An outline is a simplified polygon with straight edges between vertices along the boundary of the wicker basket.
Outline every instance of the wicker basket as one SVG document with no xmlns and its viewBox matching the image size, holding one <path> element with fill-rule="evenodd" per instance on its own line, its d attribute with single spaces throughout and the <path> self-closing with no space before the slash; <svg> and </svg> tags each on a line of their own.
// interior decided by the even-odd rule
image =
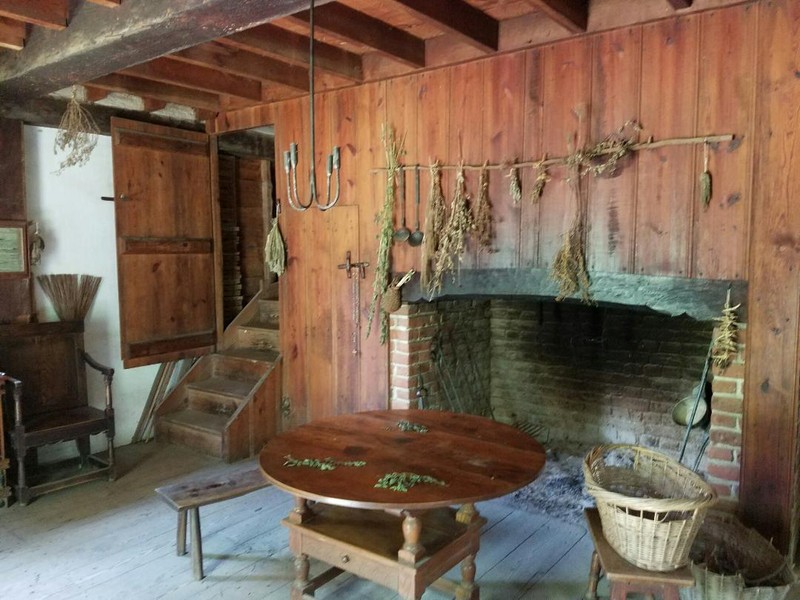
<svg viewBox="0 0 800 600">
<path fill-rule="evenodd" d="M 689 550 L 708 510 L 717 500 L 715 491 L 696 474 L 667 456 L 639 446 L 619 444 L 597 446 L 587 454 L 583 466 L 586 489 L 595 498 L 605 537 L 613 548 L 626 560 L 643 569 L 655 571 L 670 571 L 687 565 L 689 561 Z"/>
</svg>

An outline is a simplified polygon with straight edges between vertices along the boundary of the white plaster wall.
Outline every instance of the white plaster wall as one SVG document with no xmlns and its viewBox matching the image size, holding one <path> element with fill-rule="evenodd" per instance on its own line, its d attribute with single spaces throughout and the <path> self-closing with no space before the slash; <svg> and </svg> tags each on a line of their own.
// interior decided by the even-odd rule
<svg viewBox="0 0 800 600">
<path fill-rule="evenodd" d="M 94 303 L 85 321 L 85 350 L 97 360 L 115 369 L 113 387 L 116 424 L 116 446 L 130 443 L 157 371 L 156 365 L 124 370 L 121 363 L 114 207 L 113 202 L 101 201 L 100 196 L 113 196 L 113 178 L 110 137 L 101 135 L 88 163 L 84 166 L 67 168 L 60 174 L 56 173 L 63 157 L 53 154 L 56 129 L 25 126 L 25 154 L 28 218 L 38 222 L 46 244 L 40 265 L 32 268 L 34 274 L 76 273 L 102 276 L 102 280 Z M 87 367 L 90 402 L 98 408 L 104 405 L 102 375 Z M 57 320 L 57 316 L 38 283 L 34 283 L 36 308 L 40 322 Z M 97 450 L 105 448 L 105 442 L 96 436 L 92 447 Z M 47 460 L 49 454 L 59 456 L 67 451 L 62 448 L 44 454 L 42 459 Z"/>
</svg>

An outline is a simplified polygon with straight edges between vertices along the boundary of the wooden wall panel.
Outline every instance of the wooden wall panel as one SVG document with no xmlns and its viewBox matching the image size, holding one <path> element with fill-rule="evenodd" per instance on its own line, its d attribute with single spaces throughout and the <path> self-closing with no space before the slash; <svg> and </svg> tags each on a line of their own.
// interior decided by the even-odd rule
<svg viewBox="0 0 800 600">
<path fill-rule="evenodd" d="M 717 145 L 710 153 L 709 166 L 712 177 L 713 198 L 707 209 L 695 201 L 695 213 L 692 274 L 698 277 L 720 279 L 745 279 L 747 275 L 747 245 L 738 242 L 748 237 L 752 172 L 753 130 L 757 10 L 753 5 L 701 14 L 701 37 L 697 134 L 736 132 L 737 138 L 734 143 Z M 693 174 L 703 170 L 703 150 L 698 146 Z"/>
<path fill-rule="evenodd" d="M 550 157 L 567 156 L 570 148 L 575 149 L 589 142 L 591 90 L 591 67 L 592 47 L 584 40 L 577 40 L 546 46 L 543 51 L 544 95 L 544 109 L 545 117 L 542 130 L 542 152 Z M 572 191 L 566 180 L 566 169 L 558 166 L 551 169 L 552 179 L 545 187 L 540 203 L 539 262 L 537 266 L 549 268 L 562 243 L 562 237 L 571 227 L 576 211 L 576 202 Z"/>
<path fill-rule="evenodd" d="M 542 53 L 538 48 L 526 52 L 525 77 L 525 87 L 522 101 L 524 105 L 524 119 L 523 160 L 537 160 L 542 157 L 542 132 L 544 111 L 543 102 L 543 60 Z M 522 193 L 523 197 L 520 209 L 519 267 L 524 269 L 536 267 L 539 256 L 539 236 L 540 232 L 539 219 L 540 203 L 532 201 L 531 191 L 536 179 L 533 169 L 528 168 L 521 171 Z"/>
<path fill-rule="evenodd" d="M 639 120 L 639 100 L 641 81 L 642 40 L 640 28 L 628 28 L 601 34 L 594 38 L 591 131 L 591 143 L 597 143 L 629 122 Z M 636 196 L 636 175 L 638 158 L 635 153 L 621 163 L 615 176 L 587 177 L 589 195 L 589 226 L 587 238 L 587 264 L 591 271 L 630 273 L 633 267 L 634 231 Z"/>
<path fill-rule="evenodd" d="M 305 269 L 312 259 L 305 247 L 308 235 L 306 214 L 290 209 L 287 197 L 287 184 L 284 170 L 280 168 L 276 170 L 277 195 L 281 202 L 282 213 L 279 219 L 287 253 L 287 271 L 280 279 L 280 301 L 283 366 L 283 394 L 291 403 L 291 413 L 285 426 L 289 427 L 307 422 L 306 354 L 306 319 L 305 306 L 307 299 L 305 292 Z M 300 101 L 289 101 L 277 106 L 275 118 L 276 129 L 275 144 L 277 153 L 288 149 L 291 142 L 303 143 L 305 130 L 304 126 L 308 103 Z M 298 177 L 298 183 L 303 193 L 307 193 L 304 177 Z M 282 166 L 284 158 L 280 155 L 277 162 Z M 307 166 L 307 158 L 301 162 Z"/>
<path fill-rule="evenodd" d="M 369 262 L 366 279 L 361 281 L 361 321 L 363 329 L 361 334 L 359 392 L 357 401 L 359 410 L 388 408 L 388 345 L 379 345 L 379 322 L 375 320 L 371 333 L 366 338 L 366 326 L 375 272 L 375 261 L 377 252 L 376 221 L 383 199 L 384 174 L 370 172 L 375 167 L 385 166 L 385 159 L 381 141 L 381 128 L 386 122 L 386 84 L 382 82 L 360 86 L 356 101 L 356 113 L 359 117 L 356 140 L 356 156 L 358 172 L 357 186 L 360 229 L 359 234 L 359 256 L 361 261 Z"/>
<path fill-rule="evenodd" d="M 695 148 L 691 146 L 677 146 L 645 151 L 639 155 L 636 230 L 636 273 L 653 275 L 689 276 L 691 227 L 697 175 L 692 172 Z M 659 139 L 693 135 L 696 111 L 699 32 L 697 16 L 690 16 L 643 26 L 643 61 L 640 117 L 644 135 Z"/>
<path fill-rule="evenodd" d="M 0 154 L 3 158 L 0 162 L 0 213 L 0 220 L 10 220 L 25 221 L 26 215 L 25 182 L 23 130 L 23 122 L 6 119 L 0 119 Z"/>
<path fill-rule="evenodd" d="M 800 54 L 800 4 L 791 0 L 776 0 L 760 6 L 758 42 L 758 87 L 759 109 L 756 119 L 754 179 L 757 196 L 752 203 L 752 241 L 750 248 L 749 317 L 743 435 L 742 480 L 740 495 L 744 519 L 784 550 L 794 545 L 796 530 L 796 468 L 798 405 L 798 322 L 800 278 L 800 214 L 796 207 L 800 186 L 797 108 L 800 104 L 800 81 L 797 76 L 797 58 Z"/>
<path fill-rule="evenodd" d="M 483 137 L 483 159 L 492 163 L 513 162 L 521 160 L 524 146 L 525 105 L 520 100 L 525 94 L 525 53 L 515 53 L 494 58 L 486 62 L 483 91 L 484 118 Z M 518 264 L 518 254 L 520 234 L 520 206 L 514 204 L 509 192 L 509 178 L 504 170 L 489 172 L 489 196 L 492 206 L 494 236 L 491 251 L 479 249 L 478 266 L 482 268 L 516 268 Z M 471 175 L 473 203 L 477 200 L 479 173 L 473 171 Z"/>
</svg>

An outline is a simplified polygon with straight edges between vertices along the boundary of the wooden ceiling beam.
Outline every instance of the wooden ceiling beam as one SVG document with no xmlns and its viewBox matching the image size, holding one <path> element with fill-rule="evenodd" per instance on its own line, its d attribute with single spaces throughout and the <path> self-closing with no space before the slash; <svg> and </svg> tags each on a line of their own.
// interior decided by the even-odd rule
<svg viewBox="0 0 800 600">
<path fill-rule="evenodd" d="M 526 0 L 528 4 L 536 8 L 572 33 L 581 33 L 586 32 L 588 23 L 588 0 Z"/>
<path fill-rule="evenodd" d="M 73 84 L 91 80 L 164 55 L 268 22 L 308 7 L 308 0 L 267 0 L 256 2 L 246 2 L 227 0 L 149 0 L 122 2 L 118 8 L 105 10 L 85 5 L 73 12 L 68 29 L 57 31 L 36 28 L 28 37 L 24 51 L 0 56 L 0 103 L 17 103 L 62 89 Z M 14 4 L 25 5 L 32 4 L 31 0 L 14 0 Z M 333 0 L 317 0 L 319 6 Z M 10 4 L 9 0 L 1 0 L 4 5 Z"/>
<path fill-rule="evenodd" d="M 111 92 L 111 90 L 105 89 L 87 84 L 83 86 L 85 90 L 85 101 L 90 103 L 94 103 L 102 100 L 106 98 Z"/>
<path fill-rule="evenodd" d="M 225 94 L 254 101 L 261 101 L 262 95 L 261 82 L 257 80 L 222 72 L 211 68 L 188 64 L 168 57 L 155 59 L 143 64 L 133 66 L 119 71 L 121 73 L 155 81 L 199 90 L 219 94 Z"/>
<path fill-rule="evenodd" d="M 90 2 L 100 5 L 113 8 L 119 7 L 121 0 L 87 0 Z"/>
<path fill-rule="evenodd" d="M 18 51 L 23 49 L 27 32 L 27 27 L 24 23 L 1 17 L 0 18 L 0 47 Z"/>
<path fill-rule="evenodd" d="M 688 8 L 692 6 L 693 0 L 668 0 L 671 6 L 676 10 Z"/>
<path fill-rule="evenodd" d="M 209 110 L 218 113 L 221 109 L 219 96 L 211 93 L 190 90 L 184 87 L 156 82 L 131 76 L 118 74 L 111 74 L 94 79 L 86 85 L 110 91 L 130 94 L 136 96 L 169 102 L 197 109 Z"/>
<path fill-rule="evenodd" d="M 189 64 L 208 67 L 229 73 L 263 81 L 280 83 L 302 91 L 309 91 L 308 69 L 283 62 L 240 49 L 211 42 L 171 54 L 170 58 L 187 62 Z"/>
<path fill-rule="evenodd" d="M 467 43 L 484 52 L 494 52 L 498 50 L 499 44 L 499 21 L 462 0 L 393 0 L 418 17 L 430 22 L 444 31 L 454 34 Z"/>
<path fill-rule="evenodd" d="M 69 4 L 68 0 L 1 0 L 0 5 L 0 16 L 51 29 L 64 30 L 67 26 Z"/>
<path fill-rule="evenodd" d="M 224 45 L 238 48 L 286 62 L 298 66 L 307 66 L 309 62 L 309 38 L 270 24 L 266 24 L 217 40 Z M 315 41 L 315 69 L 356 82 L 363 82 L 363 70 L 361 56 L 323 42 Z"/>
<path fill-rule="evenodd" d="M 365 45 L 391 58 L 415 68 L 425 67 L 425 41 L 410 34 L 404 30 L 339 3 L 335 3 L 315 8 L 314 15 L 315 27 L 341 38 Z M 293 19 L 308 23 L 310 18 L 309 10 L 292 14 Z"/>
</svg>

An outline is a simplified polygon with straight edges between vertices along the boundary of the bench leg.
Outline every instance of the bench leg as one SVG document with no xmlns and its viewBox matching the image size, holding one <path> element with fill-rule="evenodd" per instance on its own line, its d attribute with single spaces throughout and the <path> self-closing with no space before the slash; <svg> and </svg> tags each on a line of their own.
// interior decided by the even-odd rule
<svg viewBox="0 0 800 600">
<path fill-rule="evenodd" d="M 186 554 L 186 539 L 187 517 L 186 509 L 179 509 L 177 515 L 177 532 L 176 549 L 178 557 Z"/>
<path fill-rule="evenodd" d="M 200 508 L 196 507 L 189 509 L 191 520 L 191 552 L 194 577 L 198 580 L 200 580 L 204 578 L 202 559 L 202 546 L 199 509 Z"/>
<path fill-rule="evenodd" d="M 599 556 L 596 551 L 593 551 L 591 559 L 588 587 L 587 592 L 585 596 L 585 600 L 598 600 L 597 589 L 600 576 L 601 566 Z"/>
</svg>

